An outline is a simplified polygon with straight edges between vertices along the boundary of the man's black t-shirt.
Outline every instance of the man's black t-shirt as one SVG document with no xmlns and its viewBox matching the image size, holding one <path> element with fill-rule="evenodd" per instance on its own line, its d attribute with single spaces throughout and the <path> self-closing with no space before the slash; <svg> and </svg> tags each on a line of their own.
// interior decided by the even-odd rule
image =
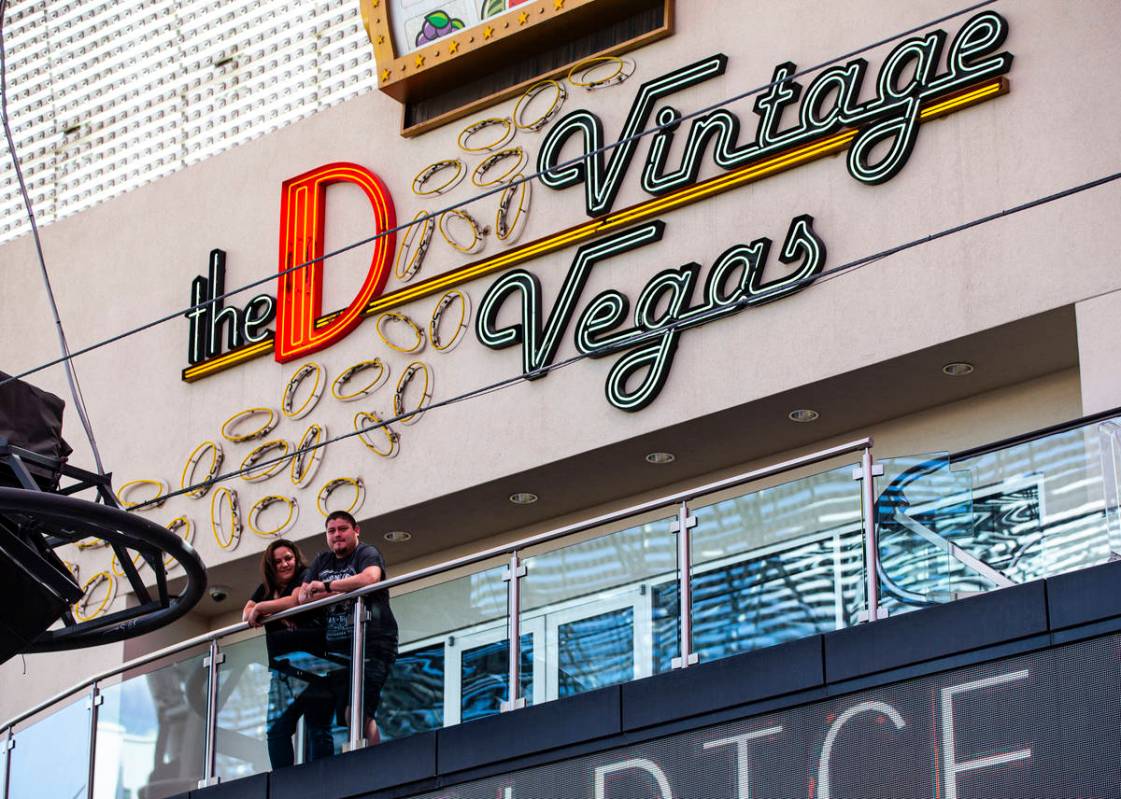
<svg viewBox="0 0 1121 799">
<path fill-rule="evenodd" d="M 387 576 L 384 561 L 375 546 L 359 543 L 355 550 L 345 558 L 336 558 L 333 552 L 329 550 L 321 553 L 313 560 L 304 578 L 305 583 L 317 580 L 326 582 L 338 580 L 358 574 L 371 566 L 379 566 L 384 580 Z M 366 637 L 368 642 L 397 642 L 398 627 L 389 605 L 388 591 L 382 590 L 367 595 L 367 605 L 370 611 L 370 621 L 367 627 Z M 351 602 L 340 602 L 327 608 L 326 623 L 326 640 L 329 647 L 349 646 L 353 625 L 353 614 Z"/>
</svg>

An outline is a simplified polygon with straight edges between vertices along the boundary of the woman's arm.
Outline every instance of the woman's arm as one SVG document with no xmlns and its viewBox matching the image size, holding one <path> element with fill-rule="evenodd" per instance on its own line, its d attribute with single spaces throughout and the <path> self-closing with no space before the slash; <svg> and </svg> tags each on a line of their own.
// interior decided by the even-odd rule
<svg viewBox="0 0 1121 799">
<path fill-rule="evenodd" d="M 281 598 L 254 603 L 247 603 L 246 608 L 243 614 L 243 618 L 251 627 L 260 627 L 262 619 L 279 612 L 295 607 L 297 603 L 295 595 L 289 595 Z"/>
</svg>

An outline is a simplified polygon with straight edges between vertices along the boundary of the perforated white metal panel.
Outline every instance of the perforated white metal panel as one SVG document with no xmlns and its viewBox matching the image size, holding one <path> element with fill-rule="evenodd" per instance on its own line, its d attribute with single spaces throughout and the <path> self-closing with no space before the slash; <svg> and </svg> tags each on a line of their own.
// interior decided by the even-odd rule
<svg viewBox="0 0 1121 799">
<path fill-rule="evenodd" d="M 355 0 L 17 0 L 9 4 L 4 33 L 8 62 L 9 111 L 19 156 L 40 225 L 49 223 L 273 130 L 376 86 L 374 60 Z M 0 242 L 27 232 L 28 225 L 10 159 L 4 156 L 0 171 Z"/>
</svg>

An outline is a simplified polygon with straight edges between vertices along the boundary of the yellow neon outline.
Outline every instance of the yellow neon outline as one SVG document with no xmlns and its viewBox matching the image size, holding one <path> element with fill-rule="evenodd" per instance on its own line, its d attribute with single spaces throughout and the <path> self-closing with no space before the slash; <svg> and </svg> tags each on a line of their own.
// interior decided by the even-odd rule
<svg viewBox="0 0 1121 799">
<path fill-rule="evenodd" d="M 224 453 L 219 442 L 212 440 L 205 440 L 192 451 L 188 458 L 181 475 L 180 488 L 185 489 L 188 485 L 193 484 L 195 470 L 198 466 L 208 445 L 213 453 L 211 463 L 206 478 L 200 487 L 187 492 L 187 496 L 197 499 L 206 495 L 212 486 L 211 481 L 217 474 L 224 459 Z"/>
<path fill-rule="evenodd" d="M 259 537 L 272 537 L 280 535 L 288 531 L 293 526 L 298 518 L 298 503 L 295 497 L 286 497 L 279 495 L 268 495 L 259 499 L 253 504 L 247 517 L 247 524 L 252 532 Z M 277 502 L 285 503 L 288 508 L 288 514 L 283 523 L 274 530 L 266 531 L 259 528 L 255 522 L 255 517 Z"/>
<path fill-rule="evenodd" d="M 317 508 L 322 516 L 326 517 L 330 512 L 326 507 L 326 502 L 334 491 L 343 485 L 351 485 L 355 487 L 355 498 L 353 503 L 345 509 L 348 513 L 352 513 L 364 504 L 365 494 L 364 484 L 361 478 L 338 477 L 331 480 L 323 486 L 317 496 Z"/>
</svg>

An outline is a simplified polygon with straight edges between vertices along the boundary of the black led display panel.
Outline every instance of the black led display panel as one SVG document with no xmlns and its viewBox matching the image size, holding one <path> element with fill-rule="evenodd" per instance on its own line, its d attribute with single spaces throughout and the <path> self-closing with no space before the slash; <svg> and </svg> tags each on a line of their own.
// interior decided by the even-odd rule
<svg viewBox="0 0 1121 799">
<path fill-rule="evenodd" d="M 1121 797 L 1121 636 L 1115 635 L 1014 658 L 952 671 L 779 712 L 442 789 L 415 799 L 732 799 L 856 797 L 906 799 Z"/>
</svg>

